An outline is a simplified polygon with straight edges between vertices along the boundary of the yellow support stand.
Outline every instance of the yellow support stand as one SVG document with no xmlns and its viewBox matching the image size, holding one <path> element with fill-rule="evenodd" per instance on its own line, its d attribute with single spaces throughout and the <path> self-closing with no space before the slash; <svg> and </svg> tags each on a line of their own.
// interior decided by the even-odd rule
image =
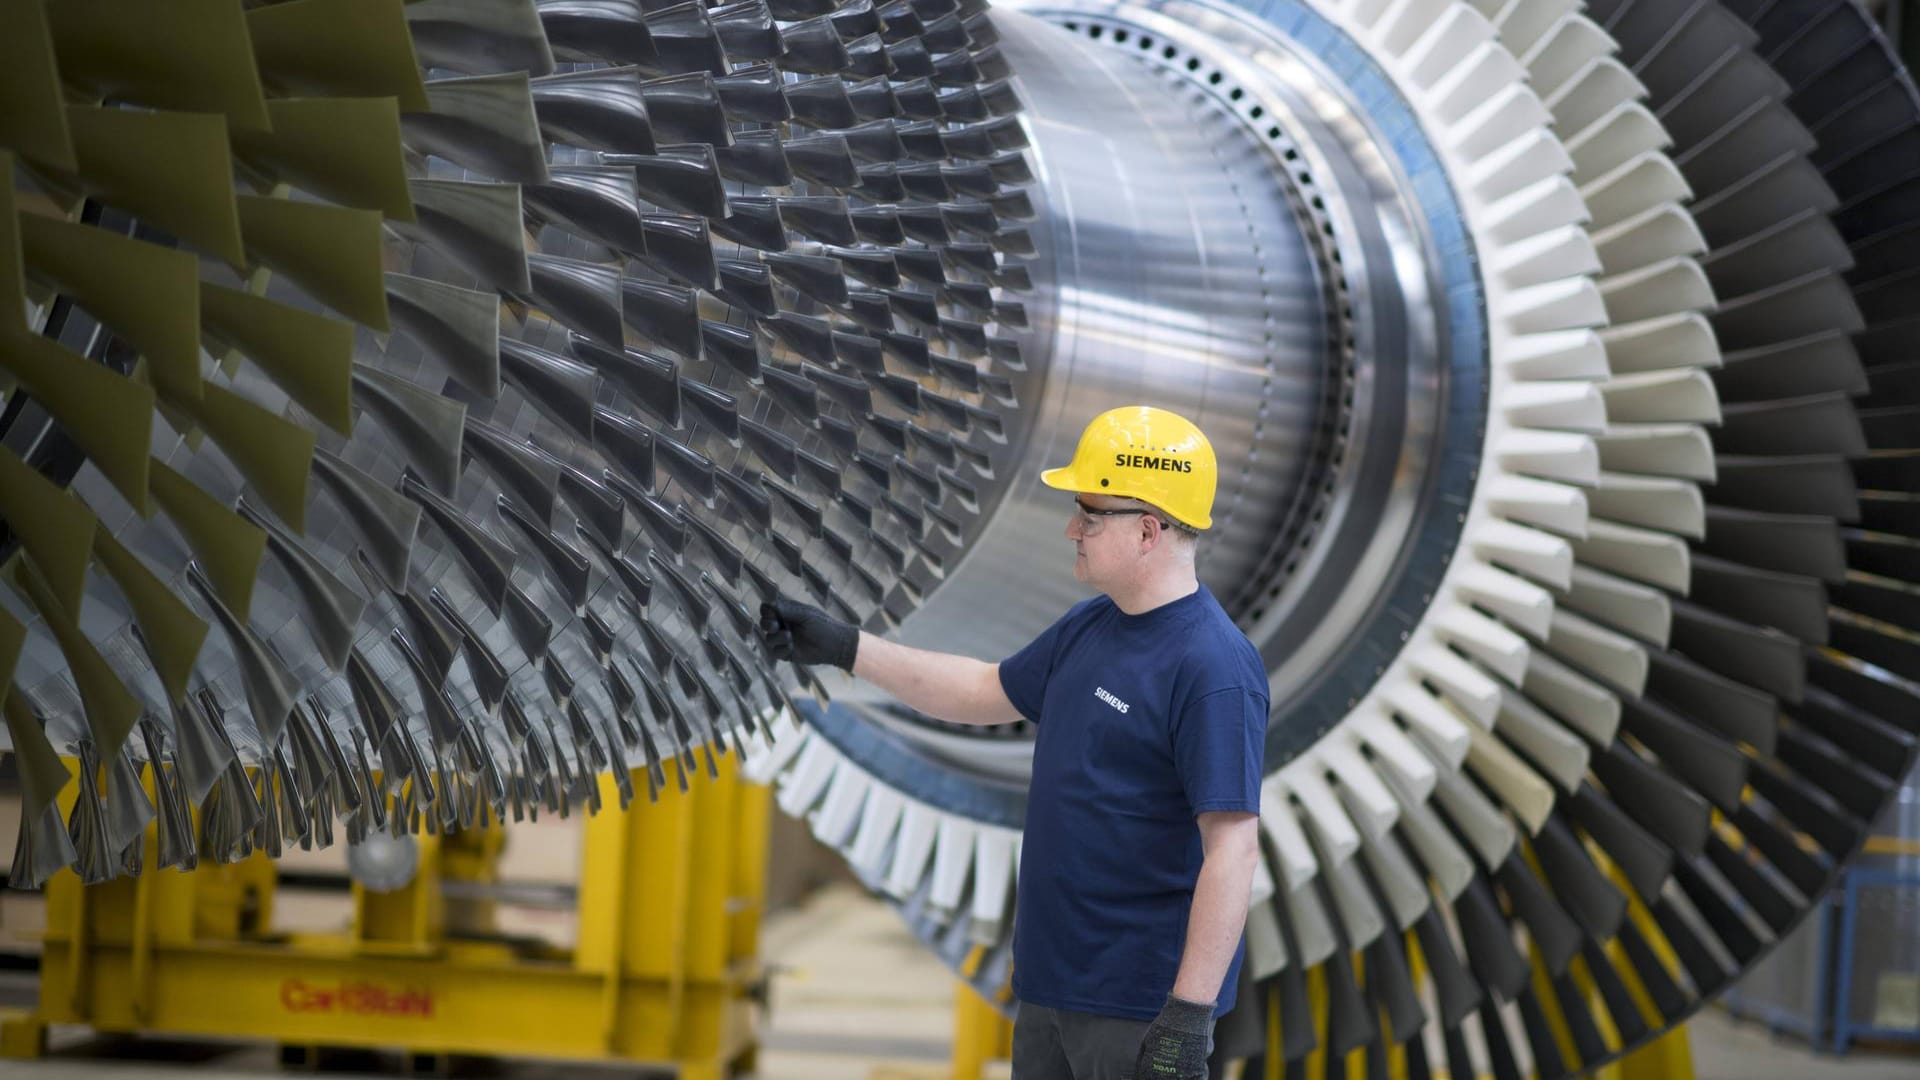
<svg viewBox="0 0 1920 1080">
<path fill-rule="evenodd" d="M 31 1059 L 43 1056 L 47 1048 L 47 1024 L 31 1013 L 15 1009 L 0 1010 L 0 1059 Z"/>
<path fill-rule="evenodd" d="M 989 1062 L 1010 1060 L 1012 1050 L 1013 1023 L 994 1006 L 985 1000 L 966 982 L 957 980 L 954 993 L 954 1029 L 950 1075 L 953 1080 L 980 1080 Z"/>
<path fill-rule="evenodd" d="M 352 888 L 354 911 L 351 933 L 357 948 L 366 953 L 429 954 L 443 935 L 445 922 L 445 903 L 439 886 L 442 879 L 440 836 L 422 835 L 414 839 L 417 853 L 416 874 L 408 884 L 386 893 L 373 892 L 354 881 Z"/>
<path fill-rule="evenodd" d="M 691 790 L 621 812 L 614 780 L 602 777 L 603 812 L 587 821 L 577 948 L 568 950 L 468 936 L 491 925 L 490 901 L 443 896 L 441 881 L 490 882 L 502 837 L 494 829 L 422 840 L 420 869 L 411 885 L 384 896 L 355 888 L 353 927 L 347 933 L 271 935 L 274 866 L 263 856 L 188 873 L 161 871 L 84 888 L 70 871 L 49 882 L 39 1008 L 32 1015 L 0 1017 L 0 1056 L 32 1056 L 41 1050 L 47 1023 L 86 1024 L 100 1031 L 259 1039 L 299 1052 L 334 1046 L 396 1050 L 427 1059 L 464 1054 L 672 1065 L 685 1080 L 714 1080 L 753 1067 L 763 975 L 758 956 L 770 799 L 768 790 L 741 782 L 732 761 L 724 760 L 718 781 L 690 777 Z"/>
</svg>

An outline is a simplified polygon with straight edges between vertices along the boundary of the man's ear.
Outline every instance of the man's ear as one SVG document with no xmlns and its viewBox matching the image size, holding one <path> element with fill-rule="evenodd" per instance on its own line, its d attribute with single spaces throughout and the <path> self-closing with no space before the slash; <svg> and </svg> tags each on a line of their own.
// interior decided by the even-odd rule
<svg viewBox="0 0 1920 1080">
<path fill-rule="evenodd" d="M 1142 531 L 1143 551 L 1150 551 L 1165 541 L 1165 536 L 1157 522 L 1151 515 L 1141 515 L 1137 520 Z"/>
</svg>

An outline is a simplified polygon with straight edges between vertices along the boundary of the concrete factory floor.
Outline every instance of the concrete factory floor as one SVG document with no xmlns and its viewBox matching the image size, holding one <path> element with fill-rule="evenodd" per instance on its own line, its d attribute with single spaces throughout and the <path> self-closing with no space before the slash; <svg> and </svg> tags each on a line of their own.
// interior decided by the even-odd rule
<svg viewBox="0 0 1920 1080">
<path fill-rule="evenodd" d="M 774 1007 L 762 1057 L 761 1080 L 932 1080 L 943 1077 L 949 1049 L 953 984 L 939 964 L 917 945 L 885 906 L 844 885 L 822 890 L 802 906 L 770 919 L 764 938 L 766 960 L 776 968 Z M 166 1042 L 98 1040 L 77 1029 L 56 1032 L 54 1055 L 40 1062 L 0 1062 L 0 1076 L 13 1080 L 65 1077 L 100 1077 L 115 1080 L 181 1080 L 190 1075 L 217 1078 L 279 1075 L 271 1048 Z M 1697 1080 L 1908 1080 L 1920 1074 L 1920 1056 L 1879 1056 L 1864 1050 L 1842 1060 L 1814 1055 L 1792 1040 L 1770 1038 L 1763 1029 L 1711 1012 L 1691 1024 Z M 632 1071 L 525 1063 L 484 1070 L 483 1076 L 572 1080 L 634 1075 Z M 0 1005 L 26 1005 L 33 992 L 31 973 L 0 975 Z M 1006 1080 L 1005 1065 L 988 1078 Z"/>
</svg>

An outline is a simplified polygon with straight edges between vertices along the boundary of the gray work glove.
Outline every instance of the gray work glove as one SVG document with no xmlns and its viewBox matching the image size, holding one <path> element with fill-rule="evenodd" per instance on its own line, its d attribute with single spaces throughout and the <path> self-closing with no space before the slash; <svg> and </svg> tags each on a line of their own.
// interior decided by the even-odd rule
<svg viewBox="0 0 1920 1080">
<path fill-rule="evenodd" d="M 1148 1026 L 1134 1068 L 1134 1080 L 1207 1080 L 1211 1037 L 1214 1026 L 1214 1003 L 1198 1004 L 1169 995 L 1160 1015 Z"/>
<path fill-rule="evenodd" d="M 771 656 L 777 660 L 787 660 L 801 665 L 830 664 L 850 672 L 853 668 L 859 640 L 859 627 L 834 618 L 821 609 L 782 596 L 761 605 L 760 634 Z"/>
</svg>

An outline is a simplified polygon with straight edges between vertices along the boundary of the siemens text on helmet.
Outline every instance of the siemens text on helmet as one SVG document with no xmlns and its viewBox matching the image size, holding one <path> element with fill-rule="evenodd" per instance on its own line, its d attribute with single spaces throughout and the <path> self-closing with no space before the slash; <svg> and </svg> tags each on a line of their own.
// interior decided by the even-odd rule
<svg viewBox="0 0 1920 1080">
<path fill-rule="evenodd" d="M 1187 461 L 1136 454 L 1117 453 L 1114 458 L 1116 466 L 1152 469 L 1163 471 L 1176 471 L 1186 473 L 1192 471 L 1192 463 Z"/>
</svg>

